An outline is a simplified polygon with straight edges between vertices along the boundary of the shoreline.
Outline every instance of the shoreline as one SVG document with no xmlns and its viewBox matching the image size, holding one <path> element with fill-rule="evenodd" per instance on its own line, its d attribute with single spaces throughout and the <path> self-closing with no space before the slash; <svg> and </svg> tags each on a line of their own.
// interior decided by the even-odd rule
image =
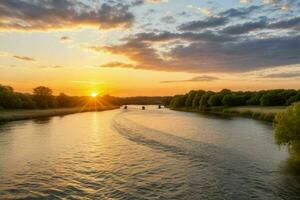
<svg viewBox="0 0 300 200">
<path fill-rule="evenodd" d="M 13 121 L 25 120 L 38 118 L 49 117 L 65 115 L 78 113 L 85 112 L 89 112 L 96 111 L 92 108 L 83 109 L 79 107 L 74 107 L 76 108 L 65 108 L 45 109 L 24 110 L 0 110 L 0 123 L 8 122 Z M 118 106 L 104 106 L 106 107 L 101 107 L 96 109 L 97 112 L 116 109 L 120 107 Z"/>
<path fill-rule="evenodd" d="M 200 109 L 186 108 L 171 108 L 169 109 L 178 111 L 187 112 L 191 112 L 205 114 L 210 114 L 226 116 L 239 117 L 243 117 L 250 118 L 258 120 L 272 123 L 274 121 L 275 115 L 279 112 L 283 111 L 286 108 L 281 106 L 275 107 L 263 107 L 255 106 L 257 107 L 247 106 L 241 106 L 239 107 L 227 107 L 229 108 L 221 107 L 216 107 L 208 108 L 210 109 L 203 111 L 198 110 Z"/>
</svg>

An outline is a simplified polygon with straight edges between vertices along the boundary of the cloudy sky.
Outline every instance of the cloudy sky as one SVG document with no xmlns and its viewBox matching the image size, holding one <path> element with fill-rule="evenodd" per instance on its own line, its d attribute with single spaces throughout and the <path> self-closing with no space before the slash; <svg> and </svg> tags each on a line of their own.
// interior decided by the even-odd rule
<svg viewBox="0 0 300 200">
<path fill-rule="evenodd" d="M 86 95 L 93 91 L 101 93 L 122 96 L 149 95 L 169 95 L 186 92 L 191 89 L 219 90 L 226 87 L 235 90 L 250 90 L 280 88 L 300 88 L 300 0 L 110 0 L 0 0 L 0 84 L 13 86 L 17 91 L 30 92 L 33 87 L 40 85 L 51 87 L 56 93 L 63 92 L 72 95 Z"/>
</svg>

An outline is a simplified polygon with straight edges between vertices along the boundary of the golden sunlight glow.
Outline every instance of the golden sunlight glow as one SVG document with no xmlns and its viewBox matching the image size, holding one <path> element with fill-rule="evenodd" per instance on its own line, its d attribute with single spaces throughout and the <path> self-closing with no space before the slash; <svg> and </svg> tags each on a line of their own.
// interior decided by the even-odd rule
<svg viewBox="0 0 300 200">
<path fill-rule="evenodd" d="M 95 98 L 95 96 L 96 98 L 98 94 L 96 92 L 92 92 L 91 95 L 91 97 Z"/>
</svg>

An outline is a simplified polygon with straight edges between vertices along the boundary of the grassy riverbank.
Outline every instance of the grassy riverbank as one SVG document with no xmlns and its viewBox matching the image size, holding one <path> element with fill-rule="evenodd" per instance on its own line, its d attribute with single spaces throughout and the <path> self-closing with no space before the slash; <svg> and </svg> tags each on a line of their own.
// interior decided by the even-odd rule
<svg viewBox="0 0 300 200">
<path fill-rule="evenodd" d="M 248 117 L 260 120 L 271 122 L 273 121 L 276 114 L 277 113 L 283 111 L 287 107 L 283 106 L 270 107 L 258 106 L 247 106 L 229 107 L 225 107 L 222 106 L 218 107 L 208 107 L 210 108 L 204 111 L 201 111 L 197 109 L 189 108 L 183 108 L 173 109 L 175 110 L 191 112 L 205 113 L 214 114 L 224 115 Z"/>
<path fill-rule="evenodd" d="M 49 109 L 44 109 L 24 110 L 0 110 L 0 122 L 5 122 L 19 120 L 31 119 L 35 118 L 46 117 L 64 115 L 77 113 L 81 112 L 85 112 L 94 111 L 94 108 L 87 108 L 83 109 L 79 107 L 74 107 L 76 108 L 69 108 Z M 103 107 L 98 107 L 97 110 L 98 111 L 110 110 L 120 108 L 117 106 L 101 106 Z"/>
</svg>

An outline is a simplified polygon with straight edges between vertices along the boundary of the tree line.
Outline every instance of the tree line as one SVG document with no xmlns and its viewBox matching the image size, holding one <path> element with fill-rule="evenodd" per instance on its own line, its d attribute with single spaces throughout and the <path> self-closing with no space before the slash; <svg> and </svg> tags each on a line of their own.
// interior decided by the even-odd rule
<svg viewBox="0 0 300 200">
<path fill-rule="evenodd" d="M 41 86 L 34 88 L 32 94 L 15 92 L 11 86 L 0 85 L 0 108 L 5 109 L 45 109 L 49 108 L 70 107 L 74 107 L 78 106 L 83 105 L 83 103 L 86 99 L 86 97 L 72 97 L 65 94 L 61 92 L 58 96 L 54 96 L 52 90 L 47 87 Z"/>
<path fill-rule="evenodd" d="M 119 97 L 115 97 L 108 95 L 106 95 L 92 99 L 88 96 L 69 96 L 61 92 L 58 96 L 53 95 L 53 91 L 49 88 L 44 86 L 40 86 L 33 89 L 32 93 L 25 93 L 15 92 L 11 86 L 5 86 L 0 84 L 0 109 L 39 109 L 58 108 L 75 107 L 79 107 L 83 106 L 89 102 L 96 101 L 105 106 L 108 105 L 117 105 L 140 104 L 146 105 L 149 104 L 161 104 L 163 97 L 125 97 L 123 98 Z"/>
<path fill-rule="evenodd" d="M 219 92 L 208 91 L 200 90 L 193 90 L 183 95 L 176 95 L 172 97 L 164 99 L 164 105 L 174 109 L 179 108 L 191 108 L 198 109 L 204 111 L 210 107 L 222 106 L 226 107 L 239 106 L 285 106 L 293 104 L 295 102 L 300 101 L 300 90 L 288 89 L 260 90 L 262 91 L 232 91 L 228 89 L 224 89 Z"/>
</svg>

